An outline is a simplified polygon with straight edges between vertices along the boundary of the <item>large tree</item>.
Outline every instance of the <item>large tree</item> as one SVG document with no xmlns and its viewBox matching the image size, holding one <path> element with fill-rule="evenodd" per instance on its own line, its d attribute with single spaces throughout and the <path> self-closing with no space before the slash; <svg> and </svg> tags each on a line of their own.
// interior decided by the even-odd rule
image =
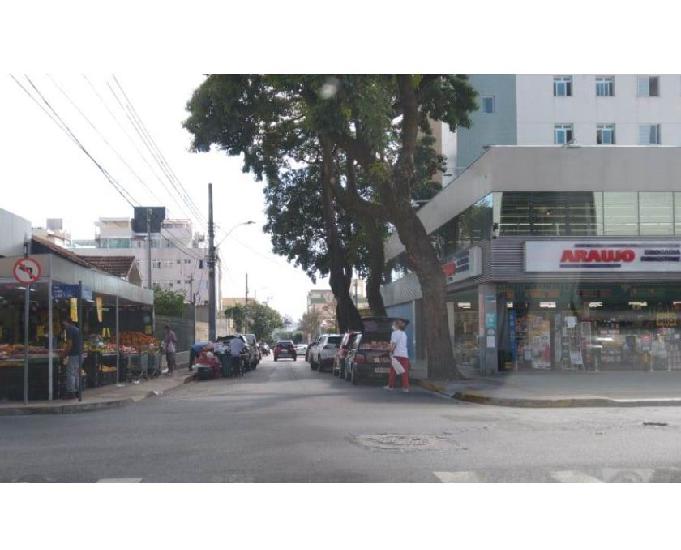
<svg viewBox="0 0 681 550">
<path fill-rule="evenodd" d="M 438 377 L 460 376 L 454 364 L 448 328 L 446 304 L 446 283 L 436 250 L 413 206 L 413 200 L 431 186 L 429 182 L 442 166 L 442 158 L 434 153 L 430 120 L 444 121 L 452 128 L 469 123 L 468 113 L 475 108 L 474 93 L 464 76 L 456 75 L 277 75 L 240 75 L 236 76 L 211 76 L 197 89 L 187 107 L 191 114 L 184 125 L 194 136 L 194 148 L 207 151 L 213 143 L 232 155 L 243 155 L 245 170 L 272 179 L 303 164 L 319 163 L 321 154 L 321 189 L 333 195 L 348 213 L 358 219 L 386 220 L 393 225 L 405 249 L 409 263 L 420 281 L 423 297 L 426 349 L 430 375 Z"/>
</svg>

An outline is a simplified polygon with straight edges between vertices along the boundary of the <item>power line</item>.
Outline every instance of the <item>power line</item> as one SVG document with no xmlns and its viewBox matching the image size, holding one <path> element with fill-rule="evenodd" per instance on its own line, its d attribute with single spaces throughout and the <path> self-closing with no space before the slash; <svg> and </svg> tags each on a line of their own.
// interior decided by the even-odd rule
<svg viewBox="0 0 681 550">
<path fill-rule="evenodd" d="M 133 117 L 128 109 L 115 91 L 107 81 L 107 86 L 116 101 L 128 120 L 133 129 L 137 134 L 145 147 L 151 155 L 153 160 L 158 164 L 158 161 Z M 169 189 L 165 181 L 161 178 L 158 175 L 144 155 L 142 155 L 142 158 L 152 171 L 154 175 L 162 185 L 169 197 L 171 197 L 180 208 L 180 210 L 187 208 L 182 206 L 175 193 Z M 201 222 L 191 210 L 184 210 L 188 213 L 190 218 L 194 218 L 201 226 Z M 161 171 L 166 177 L 168 177 L 161 166 Z"/>
<path fill-rule="evenodd" d="M 136 202 L 130 193 L 103 167 L 85 147 L 66 123 L 59 115 L 49 102 L 27 75 L 23 75 L 44 103 L 48 110 L 42 107 L 38 101 L 29 90 L 25 87 L 12 75 L 10 75 L 15 82 L 49 117 L 81 150 L 95 165 L 109 182 L 129 205 L 134 207 Z"/>
<path fill-rule="evenodd" d="M 171 177 L 177 184 L 183 193 L 188 204 L 200 217 L 202 216 L 201 212 L 167 161 L 165 157 L 148 130 L 122 86 L 114 73 L 112 76 L 114 81 L 120 90 L 130 107 L 140 126 L 155 150 L 163 165 L 167 170 Z"/>
<path fill-rule="evenodd" d="M 166 177 L 190 211 L 202 225 L 205 221 L 200 211 L 189 195 L 184 187 L 177 177 L 165 158 L 139 115 L 132 102 L 115 75 L 113 75 L 113 79 L 121 94 L 126 103 L 125 109 L 132 115 L 128 117 L 143 143 L 159 166 Z M 122 102 L 118 98 L 112 87 L 107 84 L 121 106 Z"/>
<path fill-rule="evenodd" d="M 119 152 L 108 140 L 85 114 L 67 93 L 50 74 L 48 77 L 60 92 L 104 142 L 114 153 L 117 157 L 128 169 L 143 186 L 160 202 L 162 201 L 149 186 L 130 165 Z"/>
</svg>

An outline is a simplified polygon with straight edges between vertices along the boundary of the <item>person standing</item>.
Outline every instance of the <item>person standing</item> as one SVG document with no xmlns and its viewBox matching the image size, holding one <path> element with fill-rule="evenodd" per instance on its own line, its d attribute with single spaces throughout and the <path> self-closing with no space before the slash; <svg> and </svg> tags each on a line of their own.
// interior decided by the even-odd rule
<svg viewBox="0 0 681 550">
<path fill-rule="evenodd" d="M 229 341 L 229 350 L 231 358 L 231 367 L 232 373 L 240 377 L 243 373 L 243 351 L 246 345 L 241 336 L 236 336 Z"/>
<path fill-rule="evenodd" d="M 404 330 L 406 324 L 404 320 L 399 319 L 394 322 L 391 338 L 391 354 L 402 366 L 404 370 L 401 376 L 402 392 L 409 392 L 409 371 L 410 365 L 408 357 L 407 340 L 407 336 Z M 385 388 L 392 391 L 395 387 L 396 377 L 397 373 L 391 365 L 390 370 L 388 384 Z"/>
<path fill-rule="evenodd" d="M 176 348 L 177 340 L 175 332 L 171 329 L 169 325 L 165 325 L 164 328 L 165 332 L 164 345 L 167 364 L 169 370 L 168 374 L 171 375 L 173 374 L 176 364 Z"/>
<path fill-rule="evenodd" d="M 68 319 L 64 319 L 62 322 L 66 337 L 66 345 L 64 350 L 61 355 L 62 361 L 66 360 L 66 368 L 65 391 L 62 399 L 76 399 L 78 391 L 82 391 L 80 387 L 79 380 L 82 358 L 82 340 L 80 330 Z"/>
<path fill-rule="evenodd" d="M 667 349 L 663 334 L 659 332 L 653 342 L 651 348 L 651 352 L 653 360 L 651 364 L 651 371 L 656 369 L 661 370 L 667 370 Z"/>
</svg>

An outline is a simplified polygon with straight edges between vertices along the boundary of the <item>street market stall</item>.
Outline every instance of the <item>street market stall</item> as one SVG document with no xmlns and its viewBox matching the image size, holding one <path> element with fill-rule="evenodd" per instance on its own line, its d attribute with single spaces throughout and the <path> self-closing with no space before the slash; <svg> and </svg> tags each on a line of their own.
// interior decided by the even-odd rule
<svg viewBox="0 0 681 550">
<path fill-rule="evenodd" d="M 65 346 L 61 321 L 69 318 L 80 328 L 83 342 L 82 387 L 87 388 L 124 381 L 133 375 L 145 376 L 156 370 L 160 362 L 159 342 L 153 338 L 153 292 L 106 273 L 95 269 L 85 261 L 65 250 L 42 249 L 34 244 L 36 253 L 30 256 L 40 267 L 40 278 L 29 286 L 16 280 L 14 271 L 19 257 L 0 258 L 0 400 L 20 400 L 24 394 L 24 329 L 28 328 L 28 400 L 50 400 L 60 397 L 62 366 L 60 354 Z M 28 307 L 28 327 L 24 326 L 26 294 L 30 295 Z"/>
</svg>

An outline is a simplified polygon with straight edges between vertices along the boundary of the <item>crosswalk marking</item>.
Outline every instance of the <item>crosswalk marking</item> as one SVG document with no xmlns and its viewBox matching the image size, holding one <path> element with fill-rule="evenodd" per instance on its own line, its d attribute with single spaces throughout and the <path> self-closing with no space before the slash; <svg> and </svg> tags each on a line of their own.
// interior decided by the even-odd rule
<svg viewBox="0 0 681 550">
<path fill-rule="evenodd" d="M 549 473 L 552 478 L 562 483 L 602 483 L 602 480 L 578 470 L 562 470 L 558 471 L 553 471 Z"/>
<path fill-rule="evenodd" d="M 443 483 L 471 483 L 480 482 L 481 480 L 477 473 L 473 471 L 455 471 L 453 472 L 433 472 L 436 477 Z"/>
<path fill-rule="evenodd" d="M 140 483 L 143 478 L 102 478 L 97 481 L 97 483 Z"/>
</svg>

